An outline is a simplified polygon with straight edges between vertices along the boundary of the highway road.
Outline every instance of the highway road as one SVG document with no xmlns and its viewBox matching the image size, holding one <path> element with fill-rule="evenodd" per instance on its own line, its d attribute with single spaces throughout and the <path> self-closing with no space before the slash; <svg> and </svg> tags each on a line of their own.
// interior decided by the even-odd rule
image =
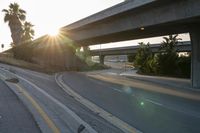
<svg viewBox="0 0 200 133">
<path fill-rule="evenodd" d="M 84 72 L 80 73 L 76 72 L 67 72 L 59 74 L 63 84 L 67 85 L 73 91 L 77 94 L 77 95 L 69 94 L 61 88 L 55 80 L 55 75 L 49 75 L 28 70 L 10 66 L 1 64 L 1 68 L 4 70 L 0 70 L 6 77 L 5 70 L 6 70 L 19 76 L 25 79 L 38 87 L 37 89 L 29 83 L 20 81 L 24 88 L 39 104 L 53 122 L 60 132 L 72 131 L 69 124 L 63 119 L 68 117 L 66 112 L 61 109 L 66 107 L 73 111 L 76 115 L 93 129 L 98 132 L 103 133 L 119 133 L 124 131 L 122 126 L 115 126 L 118 124 L 127 124 L 129 129 L 132 128 L 144 133 L 199 133 L 200 129 L 199 125 L 200 121 L 200 92 L 188 92 L 187 94 L 183 91 L 143 81 L 132 79 L 117 75 L 114 75 L 110 73 L 101 73 L 101 71 L 95 72 Z M 106 114 L 112 115 L 111 118 L 105 118 Z M 92 112 L 95 110 L 90 108 L 92 107 L 96 108 L 96 112 Z M 90 106 L 89 106 L 88 102 L 94 103 Z M 78 94 L 82 97 L 75 98 Z M 53 97 L 54 102 L 51 101 Z"/>
<path fill-rule="evenodd" d="M 196 133 L 200 132 L 200 127 L 197 125 L 200 121 L 200 100 L 193 100 L 164 94 L 151 91 L 147 91 L 136 87 L 128 86 L 125 84 L 120 85 L 114 84 L 109 82 L 109 78 L 119 83 L 124 81 L 118 80 L 115 76 L 110 77 L 107 75 L 103 75 L 101 79 L 105 78 L 105 80 L 99 80 L 100 74 L 91 74 L 87 75 L 78 73 L 72 73 L 65 73 L 63 78 L 66 83 L 78 93 L 109 112 L 116 116 L 145 133 L 182 133 Z M 144 86 L 145 83 L 137 80 L 132 79 L 133 85 L 136 83 L 142 86 L 147 87 L 152 87 L 155 85 L 148 85 L 148 83 Z"/>
<path fill-rule="evenodd" d="M 20 79 L 20 82 L 23 87 L 23 89 L 27 91 L 35 101 L 39 104 L 43 111 L 47 114 L 47 118 L 38 118 L 39 123 L 42 127 L 42 132 L 51 133 L 51 132 L 56 133 L 64 133 L 68 132 L 70 133 L 72 132 L 77 133 L 77 128 L 73 123 L 72 119 L 69 118 L 69 114 L 66 108 L 66 107 L 70 109 L 77 117 L 75 117 L 76 121 L 78 119 L 80 123 L 86 123 L 86 125 L 88 124 L 91 128 L 98 132 L 113 133 L 122 133 L 122 131 L 105 120 L 78 102 L 71 96 L 64 92 L 58 85 L 55 80 L 55 75 L 50 75 L 19 68 L 16 67 L 3 64 L 0 64 L 0 71 L 1 75 L 2 75 L 13 78 L 13 75 L 9 75 L 11 74 L 4 72 L 7 71 L 17 75 L 26 80 L 25 82 Z M 49 125 L 45 126 L 45 122 L 47 123 L 49 122 L 39 120 L 42 119 L 48 119 L 48 118 L 54 123 L 54 127 L 58 128 L 58 132 L 52 131 L 49 129 Z M 72 114 L 70 113 L 70 115 L 74 115 Z M 79 119 L 81 119 L 81 122 L 80 121 Z"/>
</svg>

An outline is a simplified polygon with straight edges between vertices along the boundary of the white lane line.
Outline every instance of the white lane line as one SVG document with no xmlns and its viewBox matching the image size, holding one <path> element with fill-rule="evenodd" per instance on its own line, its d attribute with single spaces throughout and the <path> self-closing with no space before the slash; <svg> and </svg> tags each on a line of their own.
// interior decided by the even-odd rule
<svg viewBox="0 0 200 133">
<path fill-rule="evenodd" d="M 164 105 L 162 104 L 149 99 L 145 98 L 145 100 L 157 105 L 162 106 Z"/>
<path fill-rule="evenodd" d="M 144 99 L 150 102 L 159 106 L 163 106 L 161 107 L 174 111 L 178 112 L 191 116 L 198 118 L 200 118 L 199 114 L 198 114 L 194 112 L 190 113 L 192 112 L 183 111 L 185 110 L 176 109 L 176 108 L 165 105 L 162 104 L 151 100 L 149 99 Z"/>
<path fill-rule="evenodd" d="M 103 83 L 91 78 L 87 78 L 90 80 L 100 85 L 105 85 Z M 115 88 L 113 87 L 107 87 L 115 91 L 122 93 L 123 91 Z"/>
<path fill-rule="evenodd" d="M 191 116 L 198 118 L 200 118 L 200 117 L 199 113 L 192 112 L 191 114 L 191 112 L 183 111 L 184 110 L 177 109 L 173 107 L 168 106 L 158 102 L 151 100 L 147 98 L 145 98 L 143 99 L 153 104 L 163 107 L 163 108 L 178 112 Z M 135 95 L 131 95 L 134 97 L 135 97 Z"/>
<path fill-rule="evenodd" d="M 90 133 L 97 133 L 91 126 L 84 121 L 75 113 L 66 106 L 56 99 L 47 93 L 47 92 L 40 88 L 36 85 L 28 80 L 27 80 L 20 76 L 12 73 L 11 74 L 22 80 L 26 82 L 32 86 L 38 91 L 48 98 L 52 101 L 57 105 L 63 109 L 64 109 L 67 114 L 68 114 L 70 115 L 68 116 L 73 118 L 73 121 L 69 121 L 70 123 L 74 123 L 73 122 L 77 124 L 80 124 L 77 126 L 81 125 L 81 124 L 85 126 L 87 131 Z M 2 70 L 8 72 L 9 74 L 10 72 L 6 70 Z M 73 129 L 71 130 L 75 130 L 77 129 Z"/>
<path fill-rule="evenodd" d="M 124 132 L 127 133 L 143 133 L 137 129 L 133 127 L 127 123 L 123 121 L 117 117 L 106 111 L 98 106 L 92 102 L 83 97 L 74 91 L 66 84 L 64 82 L 62 79 L 62 75 L 55 74 L 55 79 L 57 83 L 64 91 L 70 95 L 74 96 L 74 100 L 75 98 L 76 100 L 84 105 L 92 111 L 99 114 L 99 116 L 100 116 L 106 120 L 120 129 Z"/>
<path fill-rule="evenodd" d="M 100 85 L 105 85 L 103 83 L 94 79 L 90 78 L 87 78 L 90 80 Z M 115 91 L 122 93 L 123 91 L 115 88 L 113 87 L 107 87 Z"/>
<path fill-rule="evenodd" d="M 37 74 L 31 71 L 29 72 L 25 70 L 21 70 L 19 71 L 23 71 L 23 72 L 36 77 L 47 80 L 52 81 L 47 77 L 45 77 L 39 74 L 40 73 Z"/>
<path fill-rule="evenodd" d="M 111 87 L 110 88 L 112 89 L 119 92 L 123 92 L 124 91 Z"/>
</svg>

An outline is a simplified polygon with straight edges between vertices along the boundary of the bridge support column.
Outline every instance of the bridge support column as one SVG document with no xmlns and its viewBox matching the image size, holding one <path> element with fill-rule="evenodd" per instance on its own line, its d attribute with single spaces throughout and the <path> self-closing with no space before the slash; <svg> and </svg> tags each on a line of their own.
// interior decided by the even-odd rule
<svg viewBox="0 0 200 133">
<path fill-rule="evenodd" d="M 196 25 L 196 27 L 192 27 L 190 31 L 190 35 L 192 48 L 192 58 L 191 61 L 192 59 L 191 63 L 192 61 L 191 73 L 192 87 L 200 89 L 200 30 L 199 25 Z"/>
<path fill-rule="evenodd" d="M 100 64 L 103 64 L 104 66 L 104 59 L 105 55 L 101 55 L 99 56 Z"/>
</svg>

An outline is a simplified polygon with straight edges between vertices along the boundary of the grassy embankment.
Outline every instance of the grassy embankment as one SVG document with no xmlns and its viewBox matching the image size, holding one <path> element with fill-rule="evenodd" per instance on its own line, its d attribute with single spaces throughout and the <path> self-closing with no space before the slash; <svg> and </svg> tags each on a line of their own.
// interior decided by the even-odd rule
<svg viewBox="0 0 200 133">
<path fill-rule="evenodd" d="M 19 67 L 22 68 L 28 69 L 36 71 L 45 73 L 50 74 L 52 74 L 57 72 L 66 71 L 63 69 L 54 67 L 50 67 L 44 66 L 37 64 L 33 63 L 18 59 L 13 58 L 11 55 L 1 54 L 0 55 L 0 63 L 6 64 Z M 107 66 L 99 64 L 100 63 L 93 63 L 89 65 L 88 66 L 88 67 L 81 68 L 79 71 L 86 71 L 99 70 L 108 68 Z"/>
</svg>

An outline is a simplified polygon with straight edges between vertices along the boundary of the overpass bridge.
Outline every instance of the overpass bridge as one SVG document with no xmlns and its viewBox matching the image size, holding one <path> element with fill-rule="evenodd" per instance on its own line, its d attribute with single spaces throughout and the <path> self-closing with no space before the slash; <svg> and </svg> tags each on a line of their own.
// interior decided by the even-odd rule
<svg viewBox="0 0 200 133">
<path fill-rule="evenodd" d="M 78 43 L 76 45 L 85 46 L 106 43 L 144 38 L 153 37 L 171 34 L 186 33 L 190 33 L 192 49 L 192 68 L 191 72 L 192 86 L 195 88 L 200 88 L 200 25 L 200 0 L 135 0 L 131 1 L 127 1 L 107 9 L 83 19 L 69 25 L 62 27 L 60 30 L 63 35 L 69 37 Z"/>
<path fill-rule="evenodd" d="M 123 55 L 136 54 L 137 50 L 141 47 L 138 45 L 134 46 L 130 46 L 124 47 L 113 48 L 101 49 L 90 50 L 90 55 L 93 56 L 101 56 L 118 55 Z M 183 42 L 179 42 L 176 47 L 175 46 L 177 52 L 191 52 L 191 45 L 190 41 L 187 41 Z M 150 44 L 151 51 L 155 53 L 158 52 L 159 49 L 161 44 Z"/>
</svg>

